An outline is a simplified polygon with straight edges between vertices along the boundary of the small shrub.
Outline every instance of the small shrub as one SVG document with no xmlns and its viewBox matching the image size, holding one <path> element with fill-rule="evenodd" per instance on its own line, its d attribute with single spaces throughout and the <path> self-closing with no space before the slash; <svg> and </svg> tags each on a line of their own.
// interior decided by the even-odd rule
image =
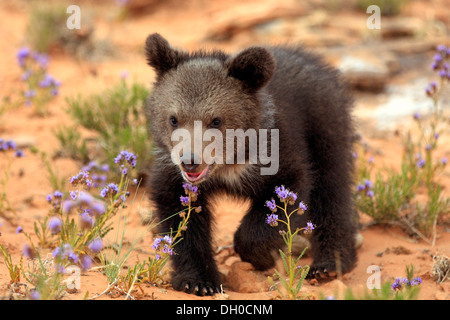
<svg viewBox="0 0 450 320">
<path fill-rule="evenodd" d="M 300 231 L 310 234 L 315 227 L 310 221 L 305 228 L 297 228 L 294 232 L 291 225 L 291 218 L 294 213 L 303 214 L 307 209 L 306 205 L 301 201 L 297 208 L 288 213 L 287 208 L 288 205 L 294 205 L 297 199 L 297 194 L 290 191 L 283 186 L 275 188 L 275 191 L 283 206 L 278 206 L 274 199 L 266 202 L 266 206 L 270 209 L 272 213 L 266 217 L 266 223 L 273 227 L 278 226 L 279 222 L 286 226 L 280 232 L 287 247 L 287 254 L 279 250 L 288 279 L 285 279 L 282 274 L 277 271 L 274 276 L 280 281 L 287 293 L 283 293 L 275 284 L 273 277 L 269 277 L 269 281 L 278 290 L 281 298 L 285 297 L 289 299 L 300 299 L 299 295 L 303 282 L 309 271 L 309 266 L 298 266 L 299 261 L 303 255 L 306 249 L 297 257 L 293 257 L 292 252 L 292 247 L 294 239 Z M 280 209 L 285 216 L 281 218 L 275 213 Z"/>
<path fill-rule="evenodd" d="M 37 51 L 32 51 L 25 47 L 19 50 L 17 54 L 17 60 L 19 65 L 23 71 L 21 78 L 27 85 L 27 89 L 23 93 L 23 97 L 25 100 L 25 105 L 28 106 L 36 105 L 36 113 L 41 116 L 48 114 L 47 106 L 50 101 L 59 94 L 59 89 L 61 82 L 47 73 L 49 62 L 49 57 L 46 53 L 42 54 Z"/>
<path fill-rule="evenodd" d="M 11 167 L 15 158 L 21 158 L 25 155 L 22 150 L 18 149 L 14 141 L 10 140 L 6 140 L 0 137 L 0 156 L 6 157 L 6 168 L 2 168 L 0 172 L 0 188 L 1 186 L 0 195 L 0 215 L 8 219 L 7 212 L 15 213 L 15 211 L 11 205 L 8 199 L 7 194 L 7 184 L 9 180 L 11 172 Z"/>
<path fill-rule="evenodd" d="M 448 127 L 448 121 L 443 115 L 440 100 L 443 89 L 447 86 L 450 78 L 448 63 L 450 59 L 450 49 L 443 46 L 438 46 L 431 68 L 439 74 L 439 84 L 432 81 L 425 90 L 426 95 L 432 100 L 432 114 L 428 117 L 415 112 L 413 116 L 418 129 L 418 135 L 407 134 L 404 140 L 404 151 L 401 162 L 400 173 L 393 170 L 381 171 L 375 174 L 375 179 L 372 183 L 373 174 L 371 161 L 367 161 L 367 150 L 364 144 L 357 145 L 358 151 L 354 154 L 359 160 L 359 168 L 357 172 L 357 187 L 355 193 L 355 200 L 357 207 L 360 211 L 368 214 L 378 223 L 399 223 L 429 243 L 434 244 L 436 237 L 436 227 L 439 217 L 450 211 L 450 199 L 443 196 L 443 189 L 438 180 L 439 175 L 447 165 L 447 158 L 436 158 L 435 153 L 439 145 L 440 137 Z M 427 194 L 426 203 L 419 203 L 416 196 L 420 192 Z"/>
<path fill-rule="evenodd" d="M 76 128 L 61 128 L 56 134 L 63 150 L 75 158 L 92 161 L 94 156 L 99 162 L 106 162 L 113 169 L 115 156 L 122 150 L 126 148 L 135 153 L 140 159 L 136 169 L 137 175 L 143 175 L 151 159 L 152 142 L 147 129 L 144 113 L 145 101 L 148 95 L 148 91 L 144 86 L 137 83 L 128 85 L 125 79 L 122 80 L 112 88 L 103 92 L 84 98 L 80 96 L 67 99 L 68 107 L 67 111 L 72 117 L 76 123 L 93 132 L 96 136 L 83 139 Z M 119 176 L 121 174 L 116 169 L 115 173 Z M 88 142 L 93 140 L 93 144 Z"/>
<path fill-rule="evenodd" d="M 66 12 L 66 7 L 64 4 L 52 2 L 54 3 L 43 5 L 41 3 L 38 5 L 32 5 L 30 8 L 30 12 L 26 29 L 26 37 L 32 48 L 40 52 L 49 52 L 50 47 L 55 45 L 60 41 L 61 35 L 61 31 L 67 29 L 66 22 L 68 16 Z"/>
</svg>

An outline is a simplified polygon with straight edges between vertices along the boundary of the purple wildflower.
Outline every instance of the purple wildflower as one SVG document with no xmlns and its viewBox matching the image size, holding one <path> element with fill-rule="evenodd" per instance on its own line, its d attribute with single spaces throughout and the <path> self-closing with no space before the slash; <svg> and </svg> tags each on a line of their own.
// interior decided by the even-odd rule
<svg viewBox="0 0 450 320">
<path fill-rule="evenodd" d="M 52 253 L 52 257 L 55 258 L 61 255 L 61 249 L 60 247 L 56 247 L 53 251 Z"/>
<path fill-rule="evenodd" d="M 70 178 L 70 182 L 73 186 L 77 186 L 79 184 L 86 186 L 88 188 L 90 188 L 92 186 L 92 182 L 89 178 L 89 172 L 82 170 L 76 175 Z"/>
<path fill-rule="evenodd" d="M 85 270 L 87 270 L 91 268 L 92 264 L 92 260 L 90 256 L 88 255 L 84 255 L 80 260 L 82 269 Z"/>
<path fill-rule="evenodd" d="M 39 292 L 35 289 L 34 289 L 30 292 L 29 297 L 32 300 L 40 300 L 41 296 Z"/>
<path fill-rule="evenodd" d="M 80 214 L 80 227 L 83 229 L 91 229 L 94 223 L 93 217 L 89 214 L 88 210 L 85 210 L 84 212 Z"/>
<path fill-rule="evenodd" d="M 158 238 L 156 238 L 152 247 L 154 250 L 169 254 L 169 255 L 173 255 L 173 251 L 171 247 L 171 246 L 173 242 L 173 238 L 167 235 L 166 236 Z"/>
<path fill-rule="evenodd" d="M 402 287 L 407 285 L 408 283 L 408 279 L 406 278 L 396 278 L 394 282 L 391 286 L 392 289 L 396 291 L 397 291 L 403 288 Z"/>
<path fill-rule="evenodd" d="M 266 223 L 270 225 L 272 227 L 274 227 L 278 225 L 278 215 L 277 215 L 273 213 L 269 215 L 268 215 L 266 219 Z"/>
<path fill-rule="evenodd" d="M 16 230 L 16 234 L 18 234 L 23 232 L 23 228 L 20 226 L 18 226 Z"/>
<path fill-rule="evenodd" d="M 410 281 L 409 280 L 409 285 L 412 286 L 417 286 L 421 284 L 422 283 L 422 279 L 419 277 L 417 277 L 415 278 Z"/>
<path fill-rule="evenodd" d="M 277 210 L 276 204 L 274 199 L 273 199 L 269 201 L 266 201 L 265 206 L 269 208 L 272 212 L 276 212 Z"/>
<path fill-rule="evenodd" d="M 445 70 L 440 70 L 438 73 L 439 77 L 444 78 L 448 77 L 447 76 L 447 71 Z"/>
<path fill-rule="evenodd" d="M 422 158 L 418 160 L 417 165 L 418 168 L 423 168 L 425 164 L 425 160 Z"/>
<path fill-rule="evenodd" d="M 114 197 L 119 191 L 119 186 L 118 188 L 117 184 L 111 183 L 106 186 L 106 187 L 102 189 L 100 193 L 101 197 L 105 198 L 109 196 Z"/>
<path fill-rule="evenodd" d="M 307 222 L 307 224 L 304 230 L 304 233 L 311 233 L 312 231 L 313 229 L 314 231 L 315 227 L 311 222 Z"/>
<path fill-rule="evenodd" d="M 135 154 L 131 152 L 125 151 L 121 151 L 118 156 L 114 159 L 114 161 L 116 164 L 120 164 L 122 166 L 129 165 L 133 168 L 135 168 L 136 164 L 136 158 L 137 158 Z"/>
<path fill-rule="evenodd" d="M 189 204 L 189 196 L 180 196 L 180 200 L 182 205 L 184 206 L 188 206 Z"/>
<path fill-rule="evenodd" d="M 24 92 L 24 96 L 29 99 L 35 97 L 36 95 L 36 91 L 34 90 L 29 90 Z"/>
<path fill-rule="evenodd" d="M 198 195 L 198 187 L 194 185 L 187 183 L 185 183 L 182 185 L 187 195 L 192 194 Z"/>
<path fill-rule="evenodd" d="M 24 244 L 22 252 L 23 256 L 29 259 L 34 259 L 36 256 L 36 254 L 33 249 L 29 244 Z"/>
<path fill-rule="evenodd" d="M 38 63 L 41 68 L 45 70 L 46 69 L 47 69 L 49 62 L 49 56 L 46 54 L 45 53 L 41 54 L 38 52 L 33 52 L 33 58 L 36 63 Z"/>
<path fill-rule="evenodd" d="M 52 234 L 56 234 L 60 232 L 61 231 L 62 223 L 61 219 L 57 217 L 52 217 L 48 223 L 47 227 L 49 228 L 52 233 Z"/>
<path fill-rule="evenodd" d="M 447 47 L 445 45 L 441 44 L 439 45 L 437 45 L 436 49 L 437 51 L 445 54 L 447 50 Z"/>
<path fill-rule="evenodd" d="M 15 154 L 15 157 L 18 158 L 24 157 L 24 154 L 22 150 L 18 149 Z"/>
<path fill-rule="evenodd" d="M 57 263 L 56 265 L 55 263 L 54 269 L 56 273 L 64 274 L 65 272 L 65 268 L 63 264 L 59 263 Z"/>
<path fill-rule="evenodd" d="M 63 197 L 63 193 L 57 190 L 57 191 L 54 192 L 54 197 L 60 199 Z"/>
<path fill-rule="evenodd" d="M 125 70 L 123 70 L 122 72 L 121 70 L 120 77 L 120 78 L 124 80 L 129 76 L 129 72 Z"/>
<path fill-rule="evenodd" d="M 306 211 L 307 209 L 307 205 L 303 202 L 301 201 L 299 204 L 299 211 L 302 212 Z"/>
<path fill-rule="evenodd" d="M 99 215 L 101 215 L 105 213 L 105 207 L 104 203 L 99 201 L 94 201 L 96 202 L 91 203 L 90 207 L 93 211 Z"/>
<path fill-rule="evenodd" d="M 30 53 L 30 51 L 29 49 L 24 47 L 24 48 L 19 49 L 16 56 L 18 61 L 19 66 L 24 67 L 25 65 L 25 60 L 29 57 Z"/>
<path fill-rule="evenodd" d="M 285 201 L 289 195 L 289 190 L 287 189 L 282 185 L 281 187 L 277 187 L 275 190 L 275 191 L 277 195 L 280 199 L 281 201 Z"/>
<path fill-rule="evenodd" d="M 93 252 L 96 253 L 100 252 L 103 248 L 103 243 L 101 238 L 97 238 L 93 240 L 88 244 L 88 248 Z"/>
<path fill-rule="evenodd" d="M 76 264 L 76 262 L 77 264 L 79 260 L 78 255 L 73 252 L 69 253 L 68 256 L 69 261 L 71 261 L 71 262 Z"/>
<path fill-rule="evenodd" d="M 76 199 L 78 195 L 78 190 L 74 191 L 70 191 L 69 193 L 70 197 L 72 200 L 76 200 Z"/>
</svg>

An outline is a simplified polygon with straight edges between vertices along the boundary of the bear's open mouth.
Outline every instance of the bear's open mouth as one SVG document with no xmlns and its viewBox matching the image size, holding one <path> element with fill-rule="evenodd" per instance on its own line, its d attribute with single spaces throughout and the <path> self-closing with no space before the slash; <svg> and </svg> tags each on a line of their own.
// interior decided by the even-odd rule
<svg viewBox="0 0 450 320">
<path fill-rule="evenodd" d="M 209 170 L 209 166 L 208 165 L 205 169 L 200 172 L 190 173 L 184 171 L 182 172 L 187 181 L 193 183 L 200 180 L 206 176 Z"/>
</svg>

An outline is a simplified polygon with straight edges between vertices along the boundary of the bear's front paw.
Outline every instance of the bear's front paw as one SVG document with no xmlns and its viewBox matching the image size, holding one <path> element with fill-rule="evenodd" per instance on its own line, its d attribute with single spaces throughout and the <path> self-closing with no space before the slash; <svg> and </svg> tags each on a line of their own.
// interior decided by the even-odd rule
<svg viewBox="0 0 450 320">
<path fill-rule="evenodd" d="M 174 276 L 172 280 L 172 285 L 174 289 L 179 291 L 183 291 L 190 294 L 195 294 L 199 296 L 213 295 L 221 292 L 220 284 L 219 281 L 203 279 L 198 278 L 194 277 L 190 277 Z"/>
<path fill-rule="evenodd" d="M 308 273 L 307 278 L 308 279 L 328 280 L 332 280 L 336 278 L 337 276 L 336 267 L 334 263 L 320 262 L 322 263 L 313 263 Z"/>
</svg>

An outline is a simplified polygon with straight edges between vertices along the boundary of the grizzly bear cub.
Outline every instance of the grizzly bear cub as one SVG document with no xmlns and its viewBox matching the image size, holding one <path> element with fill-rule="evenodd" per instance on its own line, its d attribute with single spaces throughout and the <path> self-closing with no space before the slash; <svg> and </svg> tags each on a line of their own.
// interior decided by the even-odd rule
<svg viewBox="0 0 450 320">
<path fill-rule="evenodd" d="M 258 270 L 265 270 L 275 266 L 275 254 L 284 244 L 279 233 L 283 224 L 273 227 L 267 224 L 266 217 L 270 212 L 265 202 L 274 198 L 274 189 L 282 185 L 296 193 L 299 199 L 309 206 L 305 215 L 296 215 L 295 225 L 303 228 L 308 220 L 316 226 L 310 238 L 313 260 L 308 277 L 331 278 L 338 272 L 348 273 L 356 264 L 354 209 L 352 203 L 352 146 L 353 128 L 351 116 L 352 99 L 338 71 L 324 63 L 319 57 L 299 47 L 251 47 L 235 55 L 229 55 L 219 51 L 199 51 L 191 53 L 173 48 L 160 34 L 151 34 L 146 41 L 146 57 L 149 65 L 155 70 L 157 78 L 149 98 L 146 112 L 157 149 L 155 160 L 149 180 L 150 193 L 160 220 L 160 231 L 166 233 L 177 229 L 181 218 L 177 215 L 167 218 L 184 209 L 179 198 L 184 194 L 183 184 L 187 182 L 198 186 L 199 194 L 195 206 L 202 206 L 202 212 L 191 215 L 187 231 L 183 231 L 183 240 L 176 245 L 172 260 L 174 271 L 172 278 L 173 288 L 200 295 L 211 295 L 220 291 L 221 279 L 213 256 L 212 239 L 212 198 L 223 193 L 251 200 L 251 204 L 234 236 L 234 248 L 243 261 L 249 262 Z M 215 149 L 210 146 L 214 139 Z"/>
</svg>

